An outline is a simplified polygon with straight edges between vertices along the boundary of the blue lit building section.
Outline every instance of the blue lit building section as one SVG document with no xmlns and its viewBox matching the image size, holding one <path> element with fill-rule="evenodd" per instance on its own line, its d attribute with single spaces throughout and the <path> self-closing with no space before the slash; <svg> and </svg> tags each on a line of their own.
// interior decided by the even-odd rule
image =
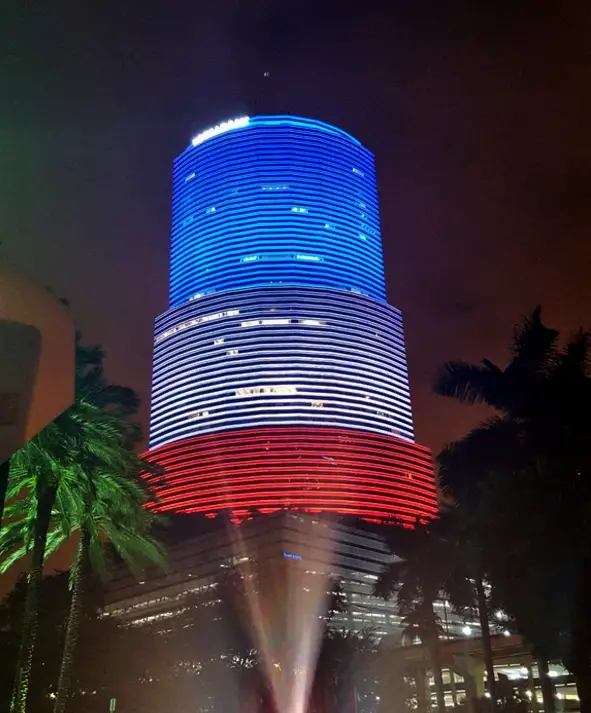
<svg viewBox="0 0 591 713">
<path fill-rule="evenodd" d="M 330 288 L 358 292 L 385 302 L 385 290 L 375 169 L 373 155 L 358 141 L 345 132 L 318 121 L 288 116 L 243 117 L 202 132 L 174 162 L 170 284 L 170 307 L 176 307 L 199 295 L 232 289 L 278 285 Z"/>
<path fill-rule="evenodd" d="M 151 448 L 214 431 L 281 425 L 311 425 L 350 428 L 413 440 L 412 419 L 401 315 L 398 310 L 364 295 L 330 289 L 281 286 L 227 291 L 206 296 L 165 312 L 156 322 L 151 425 Z"/>
</svg>

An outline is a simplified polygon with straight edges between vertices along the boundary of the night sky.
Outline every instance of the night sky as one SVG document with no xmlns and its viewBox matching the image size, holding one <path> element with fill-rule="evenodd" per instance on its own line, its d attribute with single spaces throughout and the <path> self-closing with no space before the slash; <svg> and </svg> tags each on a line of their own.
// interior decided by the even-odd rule
<svg viewBox="0 0 591 713">
<path fill-rule="evenodd" d="M 280 112 L 308 115 L 340 126 L 360 138 L 376 155 L 390 301 L 404 311 L 418 439 L 435 449 L 463 432 L 478 414 L 429 394 L 436 365 L 452 357 L 504 359 L 512 328 L 519 315 L 542 303 L 547 321 L 564 331 L 591 324 L 591 5 L 587 2 L 475 2 L 284 0 L 205 0 L 62 2 L 4 0 L 0 12 L 0 231 L 2 253 L 69 300 L 87 339 L 101 343 L 108 351 L 110 377 L 137 388 L 144 400 L 144 421 L 148 406 L 153 316 L 166 309 L 171 161 L 200 129 L 243 113 Z"/>
</svg>

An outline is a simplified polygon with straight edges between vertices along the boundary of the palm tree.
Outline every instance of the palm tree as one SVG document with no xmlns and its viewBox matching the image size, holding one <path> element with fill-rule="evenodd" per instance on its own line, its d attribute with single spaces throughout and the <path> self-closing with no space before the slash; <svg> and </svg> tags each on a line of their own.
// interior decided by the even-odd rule
<svg viewBox="0 0 591 713">
<path fill-rule="evenodd" d="M 336 630 L 325 627 L 321 642 L 312 685 L 309 706 L 311 713 L 338 713 L 339 711 L 356 710 L 356 700 L 359 693 L 358 685 L 366 679 L 369 667 L 375 657 L 377 646 L 375 637 L 369 632 L 353 632 L 345 630 Z"/>
<path fill-rule="evenodd" d="M 590 335 L 580 331 L 560 350 L 557 332 L 542 324 L 540 307 L 516 327 L 508 364 L 502 368 L 485 359 L 478 365 L 452 361 L 442 367 L 435 382 L 435 392 L 471 404 L 485 404 L 496 413 L 460 440 L 446 447 L 438 457 L 440 486 L 456 504 L 478 548 L 495 593 L 521 633 L 528 638 L 542 659 L 561 658 L 576 674 L 583 712 L 591 712 L 591 679 L 589 635 L 591 623 L 582 602 L 588 600 L 591 578 L 588 574 L 591 556 L 588 525 L 591 502 L 591 459 L 588 446 L 591 421 Z M 543 659 L 540 667 L 546 711 L 554 711 L 555 703 Z M 564 592 L 571 592 L 571 601 L 565 607 Z M 564 615 L 540 616 L 540 612 L 554 612 Z"/>
<path fill-rule="evenodd" d="M 125 419 L 137 409 L 138 398 L 131 389 L 109 384 L 104 377 L 103 368 L 104 353 L 97 347 L 86 347 L 77 342 L 75 403 L 14 455 L 11 464 L 7 511 L 9 524 L 2 532 L 1 545 L 4 558 L 2 569 L 6 569 L 24 553 L 31 553 L 25 608 L 15 683 L 10 708 L 11 713 L 25 713 L 38 620 L 39 593 L 46 553 L 67 537 L 84 521 L 85 503 L 93 502 L 96 483 L 87 475 L 94 472 L 111 473 L 125 472 L 135 457 L 129 447 L 137 433 L 137 428 Z"/>
<path fill-rule="evenodd" d="M 466 578 L 468 587 L 472 589 L 472 594 L 467 601 L 451 602 L 466 610 L 474 610 L 478 616 L 480 627 L 488 690 L 491 700 L 496 701 L 494 665 L 490 625 L 491 617 L 491 609 L 487 592 L 487 583 L 482 563 L 483 559 L 477 543 L 471 534 L 470 528 L 464 520 L 462 510 L 452 506 L 448 506 L 440 509 L 437 519 L 432 522 L 432 532 L 443 539 L 448 544 L 448 556 L 454 560 L 454 565 L 457 576 L 462 576 Z M 451 597 L 456 596 L 452 590 Z"/>
<path fill-rule="evenodd" d="M 78 545 L 71 571 L 71 600 L 60 672 L 53 713 L 64 713 L 68 699 L 75 654 L 83 611 L 85 578 L 90 571 L 103 576 L 107 571 L 107 558 L 109 547 L 115 552 L 139 578 L 141 567 L 146 564 L 164 565 L 165 557 L 162 548 L 150 533 L 155 516 L 145 508 L 150 496 L 139 481 L 124 471 L 116 472 L 86 472 L 87 482 L 82 482 L 85 492 L 81 497 L 84 507 L 78 527 L 80 532 Z M 88 497 L 90 483 L 93 489 L 93 498 Z"/>
<path fill-rule="evenodd" d="M 429 653 L 439 713 L 445 713 L 445 695 L 441 665 L 439 618 L 435 611 L 435 602 L 446 595 L 461 609 L 469 607 L 473 599 L 472 589 L 464 571 L 458 567 L 461 560 L 456 556 L 449 541 L 437 532 L 433 523 L 416 522 L 413 528 L 403 523 L 384 526 L 381 531 L 387 544 L 395 559 L 382 572 L 376 584 L 374 592 L 385 599 L 396 598 L 400 614 L 413 623 Z"/>
</svg>

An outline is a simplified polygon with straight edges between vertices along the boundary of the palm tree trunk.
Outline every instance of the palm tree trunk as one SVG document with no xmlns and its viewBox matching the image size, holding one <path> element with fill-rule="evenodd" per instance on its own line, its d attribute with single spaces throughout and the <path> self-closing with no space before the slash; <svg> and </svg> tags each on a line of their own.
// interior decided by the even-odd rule
<svg viewBox="0 0 591 713">
<path fill-rule="evenodd" d="M 84 587 L 90 542 L 90 534 L 87 529 L 83 528 L 81 533 L 73 568 L 73 584 L 65 639 L 54 709 L 54 713 L 64 713 L 68 701 L 74 663 L 75 652 L 78 640 L 83 611 L 84 595 Z"/>
<path fill-rule="evenodd" d="M 430 701 L 427 697 L 427 669 L 426 662 L 422 656 L 423 660 L 417 667 L 414 677 L 416 689 L 417 701 L 417 708 L 419 713 L 429 713 L 430 709 Z"/>
<path fill-rule="evenodd" d="M 482 577 L 476 576 L 476 584 L 478 611 L 485 666 L 487 675 L 487 687 L 494 707 L 496 699 L 494 663 L 489 622 L 488 611 L 488 605 Z"/>
<path fill-rule="evenodd" d="M 439 640 L 438 637 L 430 640 L 429 645 L 429 649 L 431 661 L 431 666 L 434 679 L 436 697 L 437 703 L 438 713 L 445 713 L 446 709 L 445 698 L 445 691 L 441 666 Z"/>
<path fill-rule="evenodd" d="M 554 687 L 549 675 L 549 665 L 547 659 L 543 657 L 537 659 L 538 667 L 538 673 L 541 687 L 545 713 L 556 713 L 556 702 L 554 692 Z M 535 694 L 535 689 L 533 693 Z"/>
<path fill-rule="evenodd" d="M 0 530 L 1 530 L 3 518 L 3 514 L 8 486 L 10 466 L 10 462 L 8 460 L 1 464 L 0 465 Z"/>
<path fill-rule="evenodd" d="M 34 538 L 31 568 L 28 576 L 25 605 L 18 659 L 10 706 L 10 713 L 25 713 L 27 707 L 30 679 L 38 625 L 39 603 L 39 597 L 43 573 L 43 566 L 47 539 L 52 512 L 56 497 L 57 489 L 53 487 L 49 488 L 38 489 L 37 496 L 37 506 L 34 527 Z"/>
<path fill-rule="evenodd" d="M 450 683 L 450 687 L 454 709 L 458 707 L 457 688 L 455 678 L 455 674 L 452 668 L 450 666 L 449 671 Z"/>
</svg>

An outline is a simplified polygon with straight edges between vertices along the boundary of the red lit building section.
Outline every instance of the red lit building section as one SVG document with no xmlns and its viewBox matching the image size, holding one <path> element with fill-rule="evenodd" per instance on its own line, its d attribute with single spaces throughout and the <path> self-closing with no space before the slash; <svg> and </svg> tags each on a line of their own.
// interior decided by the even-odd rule
<svg viewBox="0 0 591 713">
<path fill-rule="evenodd" d="M 254 510 L 264 513 L 285 509 L 301 509 L 306 511 L 358 516 L 369 519 L 404 519 L 410 521 L 434 516 L 437 506 L 431 451 L 412 442 L 372 433 L 333 428 L 295 427 L 270 427 L 219 432 L 190 438 L 151 450 L 145 457 L 162 468 L 164 475 L 147 476 L 158 498 L 157 510 L 212 515 L 229 510 L 237 517 L 244 517 Z"/>
</svg>

